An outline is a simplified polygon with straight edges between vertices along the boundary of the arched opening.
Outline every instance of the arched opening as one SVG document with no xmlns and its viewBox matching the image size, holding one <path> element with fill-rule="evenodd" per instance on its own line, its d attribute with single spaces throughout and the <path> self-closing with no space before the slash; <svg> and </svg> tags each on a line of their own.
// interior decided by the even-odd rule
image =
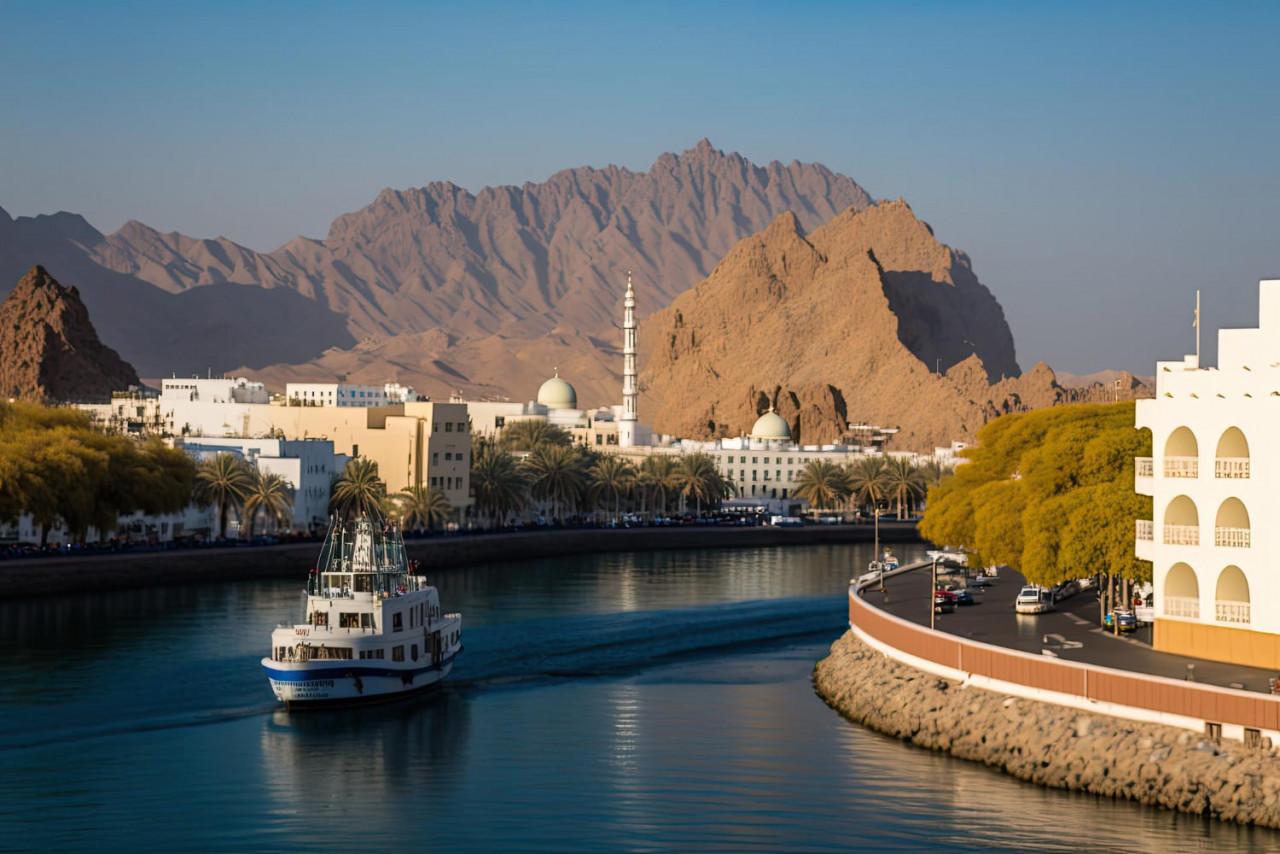
<svg viewBox="0 0 1280 854">
<path fill-rule="evenodd" d="M 1179 562 L 1171 567 L 1165 577 L 1163 589 L 1163 612 L 1165 616 L 1192 619 L 1199 619 L 1199 595 L 1198 580 L 1194 571 L 1187 563 Z"/>
<path fill-rule="evenodd" d="M 1164 516 L 1164 543 L 1178 545 L 1199 545 L 1199 527 L 1198 512 L 1194 501 L 1186 495 L 1181 495 L 1174 498 L 1167 507 Z"/>
<path fill-rule="evenodd" d="M 1232 427 L 1224 432 L 1218 443 L 1215 456 L 1215 478 L 1248 478 L 1250 474 L 1250 459 L 1248 443 L 1242 431 L 1236 427 Z"/>
<path fill-rule="evenodd" d="M 1249 623 L 1251 615 L 1249 586 L 1246 577 L 1239 567 L 1232 565 L 1223 569 L 1217 581 L 1215 597 L 1215 619 L 1221 622 Z"/>
<path fill-rule="evenodd" d="M 1218 509 L 1215 524 L 1215 546 L 1246 548 L 1250 546 L 1251 536 L 1249 514 L 1243 502 L 1233 497 L 1225 500 Z"/>
<path fill-rule="evenodd" d="M 1163 472 L 1165 477 L 1184 477 L 1193 478 L 1198 477 L 1198 444 L 1194 434 L 1189 428 L 1183 426 L 1176 429 L 1171 433 L 1165 443 Z"/>
</svg>

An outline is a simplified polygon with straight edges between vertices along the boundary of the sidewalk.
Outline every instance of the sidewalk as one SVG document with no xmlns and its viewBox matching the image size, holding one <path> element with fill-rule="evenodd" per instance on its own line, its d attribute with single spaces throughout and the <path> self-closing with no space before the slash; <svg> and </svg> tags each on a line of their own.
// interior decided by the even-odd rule
<svg viewBox="0 0 1280 854">
<path fill-rule="evenodd" d="M 1099 628 L 1099 606 L 1096 591 L 1087 590 L 1058 604 L 1058 610 L 1043 615 L 1018 615 L 1012 606 L 1019 589 L 1026 583 L 1022 575 L 1010 569 L 1003 569 L 995 583 L 984 591 L 970 588 L 977 603 L 971 606 L 959 606 L 953 614 L 936 614 L 936 629 L 966 638 L 1035 654 L 1051 655 L 1067 660 L 1181 680 L 1192 674 L 1196 682 L 1265 693 L 1269 692 L 1269 679 L 1280 675 L 1272 671 L 1158 652 L 1150 648 L 1151 627 L 1145 627 L 1130 635 L 1113 636 Z M 865 601 L 909 621 L 928 627 L 932 605 L 931 570 L 927 567 L 885 579 L 886 595 L 873 586 L 864 591 Z"/>
</svg>

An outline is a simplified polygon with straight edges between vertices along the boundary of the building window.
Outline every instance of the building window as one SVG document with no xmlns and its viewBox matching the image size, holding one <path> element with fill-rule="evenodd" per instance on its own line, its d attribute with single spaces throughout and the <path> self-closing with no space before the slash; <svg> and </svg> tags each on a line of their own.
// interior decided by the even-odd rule
<svg viewBox="0 0 1280 854">
<path fill-rule="evenodd" d="M 403 631 L 403 615 L 400 611 L 393 614 L 393 632 Z"/>
<path fill-rule="evenodd" d="M 457 427 L 457 432 L 465 432 L 465 422 L 458 422 Z"/>
<path fill-rule="evenodd" d="M 452 422 L 445 422 L 445 432 L 452 432 L 454 426 Z"/>
<path fill-rule="evenodd" d="M 392 661 L 404 662 L 404 645 L 394 646 L 392 650 Z"/>
</svg>

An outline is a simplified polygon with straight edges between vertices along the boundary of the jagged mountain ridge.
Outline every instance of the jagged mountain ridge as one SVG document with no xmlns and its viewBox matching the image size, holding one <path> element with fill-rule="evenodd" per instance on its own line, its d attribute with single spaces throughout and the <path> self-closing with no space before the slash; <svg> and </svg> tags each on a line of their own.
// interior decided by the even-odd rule
<svg viewBox="0 0 1280 854">
<path fill-rule="evenodd" d="M 98 401 L 109 399 L 112 391 L 139 384 L 138 374 L 115 351 L 101 343 L 75 287 L 63 287 L 40 266 L 34 266 L 14 287 L 0 306 L 0 396 L 37 402 Z"/>
</svg>

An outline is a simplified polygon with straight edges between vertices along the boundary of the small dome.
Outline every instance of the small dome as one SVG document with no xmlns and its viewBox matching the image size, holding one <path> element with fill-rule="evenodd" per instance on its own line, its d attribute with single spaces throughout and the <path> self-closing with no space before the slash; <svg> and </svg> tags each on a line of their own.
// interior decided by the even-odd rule
<svg viewBox="0 0 1280 854">
<path fill-rule="evenodd" d="M 762 439 L 779 439 L 788 440 L 792 437 L 788 423 L 771 409 L 760 416 L 752 427 L 749 438 Z"/>
<path fill-rule="evenodd" d="M 556 376 L 548 380 L 541 385 L 537 397 L 538 403 L 551 409 L 577 409 L 577 399 L 576 392 L 572 385 L 559 377 L 557 372 Z"/>
</svg>

